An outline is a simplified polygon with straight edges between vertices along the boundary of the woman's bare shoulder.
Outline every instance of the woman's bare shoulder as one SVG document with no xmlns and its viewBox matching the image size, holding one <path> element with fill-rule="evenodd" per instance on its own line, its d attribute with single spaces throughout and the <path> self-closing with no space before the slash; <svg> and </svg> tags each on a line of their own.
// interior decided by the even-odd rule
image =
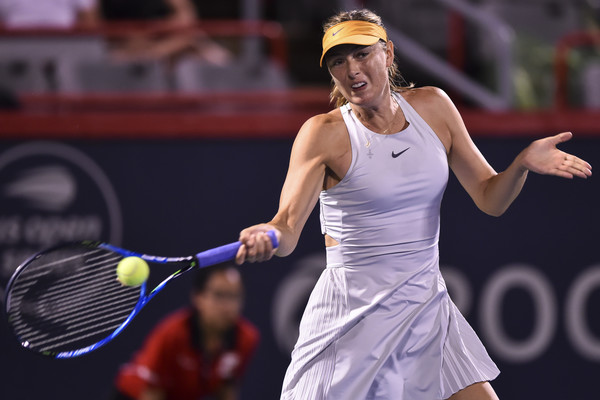
<svg viewBox="0 0 600 400">
<path fill-rule="evenodd" d="M 345 125 L 339 108 L 326 113 L 316 115 L 308 119 L 301 128 L 298 135 L 311 140 L 318 140 L 319 142 L 332 140 L 339 136 L 340 134 L 345 132 Z"/>
<path fill-rule="evenodd" d="M 436 108 L 439 112 L 439 107 L 447 107 L 451 101 L 448 95 L 440 88 L 432 86 L 421 87 L 408 89 L 400 94 L 416 109 L 420 108 L 425 109 Z"/>
<path fill-rule="evenodd" d="M 308 119 L 304 125 L 309 127 L 312 129 L 322 130 L 322 129 L 326 130 L 338 128 L 341 125 L 343 125 L 343 120 L 340 109 L 337 108 L 326 113 L 316 115 Z"/>
<path fill-rule="evenodd" d="M 302 151 L 315 157 L 322 158 L 327 164 L 349 150 L 350 145 L 346 127 L 340 110 L 336 109 L 327 113 L 315 115 L 306 121 L 300 130 L 296 138 L 294 146 L 297 150 Z"/>
<path fill-rule="evenodd" d="M 429 86 L 419 88 L 409 89 L 401 94 L 414 109 L 432 129 L 446 148 L 446 152 L 450 151 L 452 144 L 452 126 L 457 125 L 454 123 L 460 119 L 457 111 L 447 94 L 442 90 L 436 87 Z"/>
</svg>

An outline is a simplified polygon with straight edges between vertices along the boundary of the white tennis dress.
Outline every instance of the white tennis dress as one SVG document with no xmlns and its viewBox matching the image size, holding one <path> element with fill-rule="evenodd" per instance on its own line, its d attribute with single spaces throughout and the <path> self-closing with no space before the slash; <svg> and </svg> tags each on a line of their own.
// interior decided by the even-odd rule
<svg viewBox="0 0 600 400">
<path fill-rule="evenodd" d="M 445 399 L 470 384 L 494 379 L 499 373 L 476 334 L 450 299 L 439 269 L 438 244 L 441 202 L 448 178 L 448 164 L 444 146 L 434 132 L 401 95 L 393 94 L 410 125 L 404 130 L 390 135 L 376 134 L 361 124 L 348 104 L 341 109 L 351 142 L 352 160 L 349 170 L 339 184 L 320 194 L 322 230 L 340 244 L 327 249 L 327 264 L 311 295 L 300 324 L 300 333 L 283 383 L 282 400 L 358 400 L 362 399 L 427 400 Z"/>
</svg>

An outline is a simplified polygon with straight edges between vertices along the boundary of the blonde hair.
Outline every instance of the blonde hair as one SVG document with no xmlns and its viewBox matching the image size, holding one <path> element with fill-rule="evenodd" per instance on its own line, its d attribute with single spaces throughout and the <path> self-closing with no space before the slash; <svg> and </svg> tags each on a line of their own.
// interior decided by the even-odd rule
<svg viewBox="0 0 600 400">
<path fill-rule="evenodd" d="M 358 9 L 360 10 L 343 11 L 329 18 L 323 25 L 323 31 L 324 33 L 333 26 L 346 21 L 357 20 L 370 22 L 379 25 L 385 29 L 381 19 L 378 15 L 367 9 Z M 398 66 L 395 60 L 388 70 L 388 78 L 391 92 L 402 92 L 413 87 L 413 83 L 407 84 L 399 70 Z M 332 88 L 330 94 L 330 102 L 335 104 L 336 108 L 348 103 L 332 79 Z M 384 48 L 388 44 L 381 41 Z"/>
</svg>

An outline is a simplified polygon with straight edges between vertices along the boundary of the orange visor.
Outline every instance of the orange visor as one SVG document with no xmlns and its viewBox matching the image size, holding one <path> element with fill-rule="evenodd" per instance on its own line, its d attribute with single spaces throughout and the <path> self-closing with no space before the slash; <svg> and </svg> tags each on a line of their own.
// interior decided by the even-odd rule
<svg viewBox="0 0 600 400">
<path fill-rule="evenodd" d="M 356 20 L 345 21 L 335 25 L 327 30 L 324 35 L 322 43 L 323 47 L 323 51 L 320 61 L 320 66 L 322 66 L 323 58 L 328 51 L 335 46 L 343 44 L 351 44 L 371 46 L 381 39 L 387 42 L 387 34 L 384 28 L 374 23 Z"/>
</svg>

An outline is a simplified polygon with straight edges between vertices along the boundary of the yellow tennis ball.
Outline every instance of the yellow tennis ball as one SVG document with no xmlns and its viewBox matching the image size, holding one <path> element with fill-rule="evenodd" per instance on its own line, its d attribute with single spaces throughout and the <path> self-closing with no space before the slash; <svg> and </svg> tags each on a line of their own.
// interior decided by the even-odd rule
<svg viewBox="0 0 600 400">
<path fill-rule="evenodd" d="M 120 261 L 117 267 L 117 278 L 123 285 L 130 286 L 139 286 L 147 280 L 150 272 L 148 264 L 141 258 L 132 256 L 124 258 Z"/>
</svg>

